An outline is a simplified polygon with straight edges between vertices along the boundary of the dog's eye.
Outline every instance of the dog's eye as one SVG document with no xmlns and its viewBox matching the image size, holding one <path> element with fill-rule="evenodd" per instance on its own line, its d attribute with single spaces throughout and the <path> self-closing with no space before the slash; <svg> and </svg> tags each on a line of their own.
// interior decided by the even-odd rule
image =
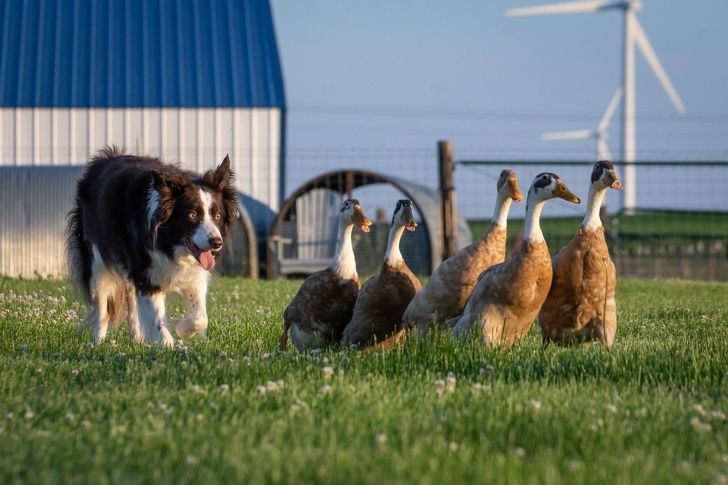
<svg viewBox="0 0 728 485">
<path fill-rule="evenodd" d="M 215 213 L 215 221 L 220 220 L 221 216 L 221 212 L 219 211 Z"/>
<path fill-rule="evenodd" d="M 197 216 L 198 216 L 197 212 L 193 210 L 188 215 L 189 219 L 194 222 L 195 221 L 197 220 Z"/>
</svg>

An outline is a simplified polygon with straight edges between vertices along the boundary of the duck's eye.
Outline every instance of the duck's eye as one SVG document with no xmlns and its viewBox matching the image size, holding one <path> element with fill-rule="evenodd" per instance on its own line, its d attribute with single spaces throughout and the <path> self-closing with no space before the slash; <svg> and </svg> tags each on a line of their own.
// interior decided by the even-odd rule
<svg viewBox="0 0 728 485">
<path fill-rule="evenodd" d="M 189 220 L 194 222 L 196 221 L 198 216 L 197 212 L 193 210 L 194 211 L 190 211 L 188 215 Z"/>
</svg>

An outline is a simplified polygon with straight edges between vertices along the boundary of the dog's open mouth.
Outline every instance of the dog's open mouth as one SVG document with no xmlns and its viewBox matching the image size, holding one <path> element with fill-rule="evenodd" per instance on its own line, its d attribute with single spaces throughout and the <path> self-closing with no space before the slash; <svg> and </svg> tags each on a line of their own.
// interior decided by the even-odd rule
<svg viewBox="0 0 728 485">
<path fill-rule="evenodd" d="M 210 271 L 214 268 L 215 264 L 215 260 L 214 255 L 212 250 L 203 250 L 196 245 L 190 238 L 186 238 L 185 242 L 187 246 L 190 251 L 200 264 L 206 271 Z"/>
</svg>

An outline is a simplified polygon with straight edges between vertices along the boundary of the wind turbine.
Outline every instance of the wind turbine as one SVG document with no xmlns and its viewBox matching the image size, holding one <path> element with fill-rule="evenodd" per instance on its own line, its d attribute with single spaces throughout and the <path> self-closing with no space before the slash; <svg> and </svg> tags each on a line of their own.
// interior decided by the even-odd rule
<svg viewBox="0 0 728 485">
<path fill-rule="evenodd" d="M 622 96 L 622 89 L 618 88 L 611 100 L 607 108 L 595 129 L 577 130 L 545 133 L 541 136 L 541 140 L 548 141 L 575 140 L 580 140 L 592 138 L 596 139 L 597 144 L 597 148 L 596 152 L 598 160 L 611 160 L 612 158 L 607 142 L 609 124 L 613 115 Z"/>
<path fill-rule="evenodd" d="M 635 159 L 635 88 L 634 65 L 634 48 L 636 44 L 678 112 L 685 113 L 685 106 L 659 60 L 636 15 L 643 3 L 639 0 L 614 1 L 600 0 L 583 0 L 579 1 L 510 9 L 505 13 L 509 16 L 524 16 L 569 13 L 590 13 L 611 10 L 621 10 L 623 14 L 623 73 L 622 88 L 623 92 L 622 127 L 622 160 L 625 164 L 623 174 L 624 185 L 623 196 L 623 210 L 633 212 L 636 207 L 636 176 L 634 163 Z"/>
</svg>

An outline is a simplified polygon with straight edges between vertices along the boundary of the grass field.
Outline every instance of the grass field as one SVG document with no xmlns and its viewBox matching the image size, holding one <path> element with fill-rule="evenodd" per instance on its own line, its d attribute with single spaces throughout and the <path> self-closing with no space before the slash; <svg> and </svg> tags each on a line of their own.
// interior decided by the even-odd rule
<svg viewBox="0 0 728 485">
<path fill-rule="evenodd" d="M 131 344 L 125 330 L 113 332 L 108 342 L 93 348 L 90 333 L 77 328 L 82 309 L 74 294 L 61 282 L 0 280 L 0 483 L 33 482 L 218 482 L 261 483 L 280 482 L 385 483 L 728 483 L 728 284 L 663 281 L 622 281 L 618 290 L 619 328 L 615 350 L 608 352 L 600 346 L 542 351 L 535 327 L 525 341 L 512 351 L 484 350 L 475 342 L 432 341 L 410 342 L 397 352 L 361 356 L 345 349 L 313 354 L 275 352 L 282 311 L 301 282 L 257 282 L 235 279 L 217 279 L 209 300 L 211 323 L 208 341 L 192 340 L 174 351 Z M 175 303 L 170 313 L 177 316 L 182 308 Z"/>
</svg>

